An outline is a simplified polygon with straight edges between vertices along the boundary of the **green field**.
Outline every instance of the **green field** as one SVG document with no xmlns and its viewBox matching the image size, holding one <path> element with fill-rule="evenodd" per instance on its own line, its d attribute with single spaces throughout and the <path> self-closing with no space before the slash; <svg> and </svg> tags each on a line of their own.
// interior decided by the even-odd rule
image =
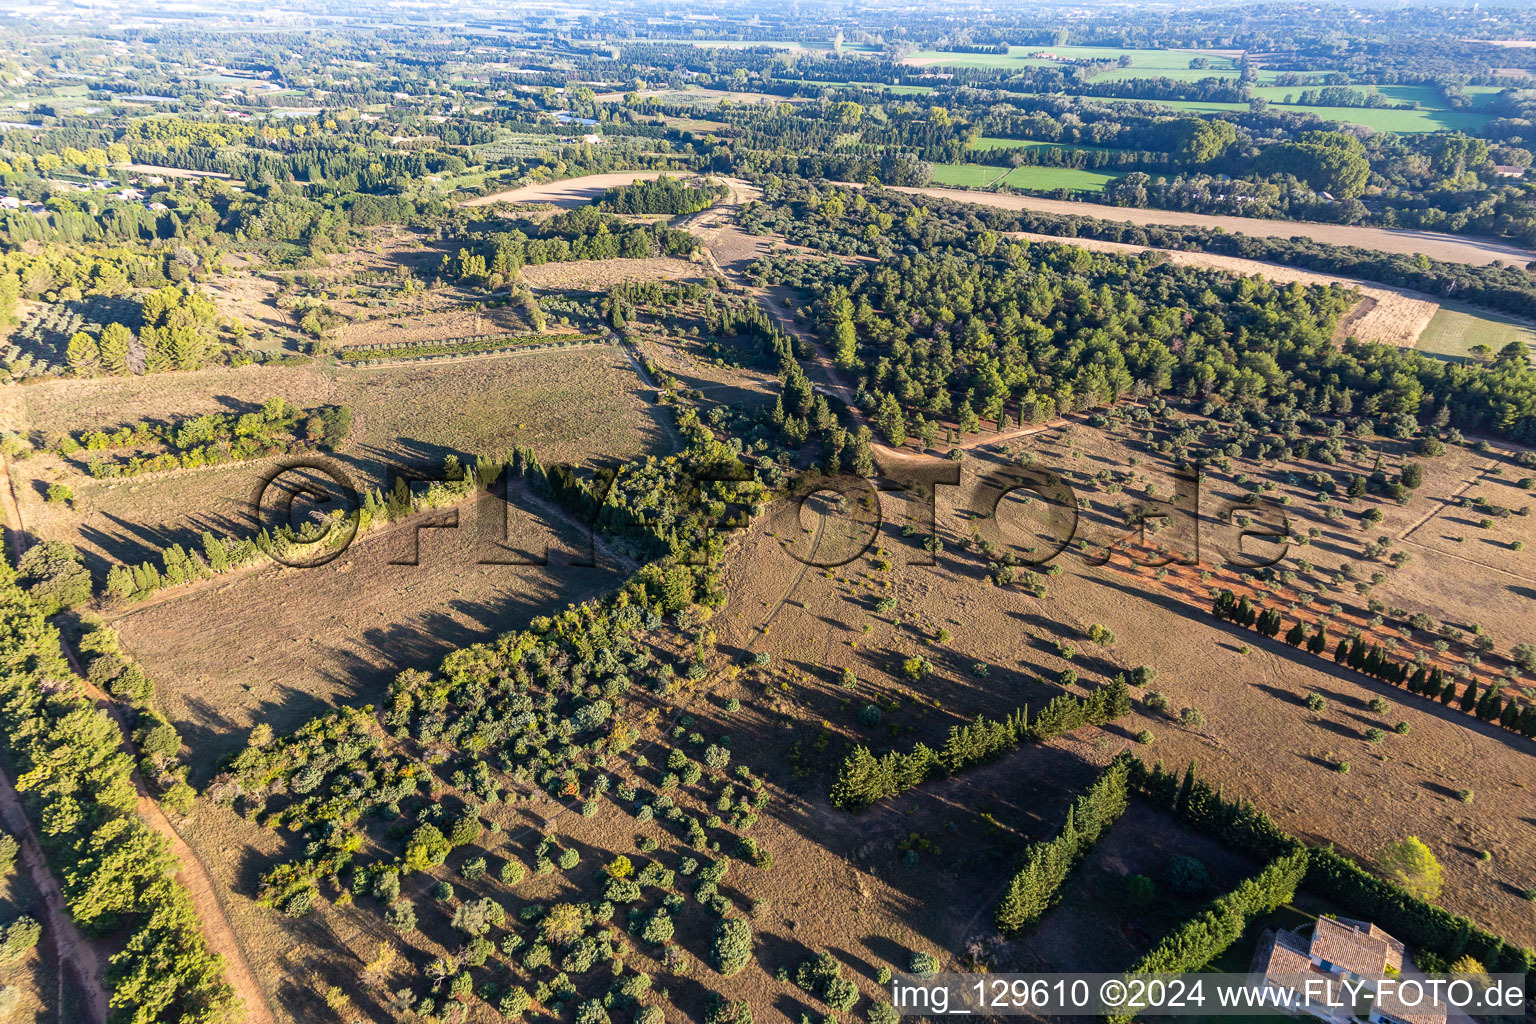
<svg viewBox="0 0 1536 1024">
<path fill-rule="evenodd" d="M 1027 166 L 1011 169 L 973 164 L 934 164 L 934 184 L 944 186 L 984 188 L 1000 182 L 1016 188 L 1040 191 L 1049 191 L 1064 188 L 1076 191 L 1097 192 L 1116 179 L 1119 174 L 1059 167 Z"/>
<path fill-rule="evenodd" d="M 801 80 L 795 84 L 835 89 L 842 88 L 862 88 L 882 91 L 897 95 L 924 95 L 934 92 L 933 87 L 925 86 L 898 85 L 870 82 L 847 82 L 816 80 Z"/>
<path fill-rule="evenodd" d="M 946 186 L 974 187 L 979 188 L 988 186 L 995 182 L 1005 174 L 1006 168 L 967 164 L 934 164 L 934 184 Z"/>
<path fill-rule="evenodd" d="M 1416 350 L 1433 355 L 1461 360 L 1472 357 L 1474 346 L 1484 345 L 1493 355 L 1512 341 L 1519 341 L 1525 345 L 1529 354 L 1536 358 L 1536 329 L 1513 320 L 1459 306 L 1443 304 L 1414 346 Z"/>
<path fill-rule="evenodd" d="M 1237 63 L 1230 57 L 1213 56 L 1195 50 L 1134 50 L 1106 47 L 1056 46 L 1015 47 L 1006 54 L 979 54 L 932 50 L 913 53 L 909 61 L 954 67 L 1008 68 L 1055 64 L 1070 60 L 1117 60 L 1123 56 L 1131 57 L 1130 67 L 1108 73 L 1120 78 L 1165 76 L 1194 79 L 1217 76 L 1233 76 L 1237 74 Z M 1189 70 L 1190 59 L 1204 56 L 1210 66 L 1200 71 Z M 1052 54 L 1053 59 L 1035 54 Z"/>
<path fill-rule="evenodd" d="M 1121 175 L 1115 173 L 1069 168 L 1034 166 L 1026 166 L 1012 169 L 1003 180 L 1004 184 L 1017 188 L 1044 191 L 1066 188 L 1076 191 L 1098 192 Z"/>
<path fill-rule="evenodd" d="M 1070 151 L 1093 152 L 1110 152 L 1112 147 L 1047 142 L 1043 141 L 992 137 L 982 137 L 973 144 L 972 148 L 980 150 L 993 149 L 1056 149 Z"/>
<path fill-rule="evenodd" d="M 1489 115 L 1471 112 L 1434 110 L 1410 110 L 1283 105 L 1284 110 L 1313 114 L 1325 120 L 1357 124 L 1376 130 L 1406 134 L 1453 130 L 1476 132 L 1491 119 Z M 1178 111 L 1194 113 L 1214 113 L 1247 111 L 1249 104 L 1232 102 L 1128 99 L 1089 97 L 1099 102 L 1114 104 L 1155 104 Z"/>
</svg>

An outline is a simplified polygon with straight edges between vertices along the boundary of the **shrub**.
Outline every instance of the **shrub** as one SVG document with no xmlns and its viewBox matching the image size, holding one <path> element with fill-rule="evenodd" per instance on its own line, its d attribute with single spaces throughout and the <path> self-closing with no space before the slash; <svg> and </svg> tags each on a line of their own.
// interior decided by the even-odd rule
<svg viewBox="0 0 1536 1024">
<path fill-rule="evenodd" d="M 36 946 L 41 936 L 41 925 L 30 917 L 21 916 L 0 931 L 0 964 L 12 964 L 23 958 L 30 950 Z"/>
<path fill-rule="evenodd" d="M 1202 712 L 1193 707 L 1184 707 L 1180 713 L 1180 719 L 1183 724 L 1193 727 L 1199 727 L 1206 725 L 1206 719 Z"/>
<path fill-rule="evenodd" d="M 1320 712 L 1326 709 L 1327 705 L 1326 699 L 1316 692 L 1312 692 L 1307 695 L 1304 702 L 1307 708 L 1315 712 Z"/>
<path fill-rule="evenodd" d="M 1152 879 L 1138 873 L 1126 880 L 1126 898 L 1133 906 L 1144 908 L 1151 905 L 1156 896 L 1156 886 Z"/>
<path fill-rule="evenodd" d="M 675 928 L 671 915 L 662 909 L 651 914 L 640 934 L 642 940 L 652 945 L 661 945 L 672 938 Z"/>
<path fill-rule="evenodd" d="M 384 916 L 386 924 L 400 934 L 407 935 L 415 931 L 417 923 L 416 913 L 413 906 L 409 900 L 399 899 L 389 905 Z"/>
<path fill-rule="evenodd" d="M 469 901 L 457 907 L 452 920 L 452 927 L 471 936 L 483 936 L 494 926 L 500 926 L 505 922 L 506 914 L 505 909 L 496 901 L 487 897 Z"/>
<path fill-rule="evenodd" d="M 520 883 L 526 876 L 526 868 L 520 861 L 509 860 L 500 867 L 499 876 L 501 882 L 510 886 L 514 886 Z"/>
<path fill-rule="evenodd" d="M 746 967 L 751 960 L 752 934 L 749 922 L 739 918 L 727 918 L 718 922 L 715 928 L 711 951 L 711 961 L 716 970 L 726 977 L 734 976 Z"/>
<path fill-rule="evenodd" d="M 1406 721 L 1400 721 L 1394 728 L 1395 732 L 1400 735 L 1406 735 L 1410 733 L 1411 729 L 1410 723 Z"/>
<path fill-rule="evenodd" d="M 1151 730 L 1144 729 L 1137 732 L 1135 736 L 1135 741 L 1140 744 L 1144 745 L 1148 745 L 1153 742 L 1155 737 Z"/>
<path fill-rule="evenodd" d="M 921 979 L 928 979 L 936 976 L 939 972 L 941 965 L 937 957 L 927 953 L 917 951 L 911 958 L 909 964 L 909 973 Z"/>
<path fill-rule="evenodd" d="M 1186 896 L 1196 896 L 1206 891 L 1210 884 L 1209 873 L 1204 864 L 1196 858 L 1185 855 L 1177 855 L 1169 859 L 1164 870 L 1165 881 L 1174 892 Z"/>
</svg>

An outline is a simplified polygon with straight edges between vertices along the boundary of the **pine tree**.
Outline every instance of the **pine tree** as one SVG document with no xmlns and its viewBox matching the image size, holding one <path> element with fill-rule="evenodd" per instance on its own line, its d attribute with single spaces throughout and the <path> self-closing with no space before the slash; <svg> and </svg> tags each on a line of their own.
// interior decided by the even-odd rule
<svg viewBox="0 0 1536 1024">
<path fill-rule="evenodd" d="M 114 565 L 109 569 L 106 582 L 106 592 L 108 596 L 118 600 L 128 599 L 135 592 L 135 585 L 133 573 L 126 566 L 120 565 Z"/>
<path fill-rule="evenodd" d="M 201 537 L 205 558 L 212 572 L 217 573 L 224 571 L 229 567 L 227 549 L 222 541 L 206 530 Z"/>
<path fill-rule="evenodd" d="M 98 344 L 98 348 L 102 369 L 109 374 L 122 375 L 129 373 L 128 356 L 132 335 L 128 328 L 119 323 L 110 323 L 103 328 Z"/>
<path fill-rule="evenodd" d="M 77 375 L 88 376 L 94 373 L 99 367 L 101 360 L 99 349 L 96 340 L 86 331 L 78 331 L 69 340 L 66 350 L 66 358 L 70 367 Z"/>
</svg>

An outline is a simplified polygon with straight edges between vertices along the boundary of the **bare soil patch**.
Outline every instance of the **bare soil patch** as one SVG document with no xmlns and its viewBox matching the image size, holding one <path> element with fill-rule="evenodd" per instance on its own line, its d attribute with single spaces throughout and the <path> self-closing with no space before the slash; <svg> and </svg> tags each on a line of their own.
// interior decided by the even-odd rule
<svg viewBox="0 0 1536 1024">
<path fill-rule="evenodd" d="M 550 204 L 561 207 L 572 207 L 582 205 L 595 199 L 610 187 L 632 184 L 641 180 L 653 180 L 665 172 L 657 171 L 621 172 L 592 175 L 526 186 L 466 200 L 460 205 L 468 207 L 486 206 L 501 202 Z"/>
</svg>

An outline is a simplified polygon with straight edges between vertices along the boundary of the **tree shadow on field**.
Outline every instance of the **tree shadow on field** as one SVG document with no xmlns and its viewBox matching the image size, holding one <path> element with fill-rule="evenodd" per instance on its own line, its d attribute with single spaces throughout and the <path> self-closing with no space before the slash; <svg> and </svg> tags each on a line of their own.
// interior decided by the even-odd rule
<svg viewBox="0 0 1536 1024">
<path fill-rule="evenodd" d="M 1445 785 L 1427 780 L 1420 783 L 1422 788 L 1438 796 L 1453 800 L 1457 798 L 1457 791 Z"/>
<path fill-rule="evenodd" d="M 911 951 L 886 936 L 876 935 L 869 935 L 862 940 L 864 946 L 877 962 L 882 962 L 889 965 L 896 971 L 905 971 L 910 964 Z"/>
<path fill-rule="evenodd" d="M 828 946 L 827 951 L 857 972 L 864 975 L 872 980 L 877 973 L 878 967 L 860 955 L 840 946 Z"/>
<path fill-rule="evenodd" d="M 1325 657 L 1302 652 L 1279 639 L 1266 637 L 1256 631 L 1203 614 L 1197 621 L 1199 625 L 1240 638 L 1252 647 L 1257 647 L 1350 689 L 1323 689 L 1317 684 L 1311 688 L 1344 705 L 1358 708 L 1368 706 L 1359 693 L 1396 699 L 1404 705 L 1443 720 L 1448 724 L 1471 730 L 1516 750 L 1525 751 L 1529 740 L 1494 723 L 1487 723 L 1466 712 L 1415 695 L 1411 703 L 1405 699 L 1406 691 L 1355 672 Z M 1186 618 L 1195 619 L 1189 606 L 1173 598 L 1108 578 L 1084 576 L 1084 579 L 1125 595 L 1148 601 Z"/>
</svg>

